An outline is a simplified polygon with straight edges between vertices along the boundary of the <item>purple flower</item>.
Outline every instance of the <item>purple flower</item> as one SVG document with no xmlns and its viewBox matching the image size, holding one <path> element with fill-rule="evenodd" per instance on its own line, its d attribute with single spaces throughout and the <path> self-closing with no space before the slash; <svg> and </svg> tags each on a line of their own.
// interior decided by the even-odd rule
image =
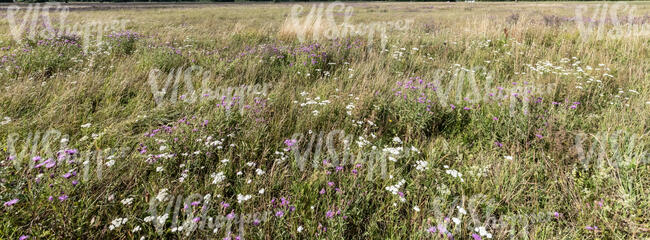
<svg viewBox="0 0 650 240">
<path fill-rule="evenodd" d="M 291 147 L 295 145 L 297 142 L 297 140 L 293 139 L 286 139 L 284 142 L 285 145 L 287 145 L 287 148 L 285 148 L 285 151 L 289 151 L 293 149 Z"/>
<path fill-rule="evenodd" d="M 320 193 L 321 195 L 326 193 L 325 189 L 323 188 L 319 191 L 319 195 Z"/>
<path fill-rule="evenodd" d="M 478 234 L 474 233 L 473 232 L 472 237 L 473 239 L 476 240 L 481 240 L 481 238 Z"/>
<path fill-rule="evenodd" d="M 277 211 L 275 215 L 277 217 L 282 217 L 284 214 L 284 212 L 282 211 Z"/>
<path fill-rule="evenodd" d="M 66 195 L 64 194 L 58 197 L 58 199 L 62 202 L 68 199 L 69 197 Z"/>
<path fill-rule="evenodd" d="M 435 226 L 432 226 L 430 227 L 426 230 L 430 233 L 435 233 L 437 230 Z"/>
<path fill-rule="evenodd" d="M 29 238 L 29 236 L 27 235 L 23 235 L 19 237 L 19 240 L 24 240 Z"/>
<path fill-rule="evenodd" d="M 334 182 L 328 182 L 328 186 L 331 186 L 329 187 L 334 186 Z"/>
<path fill-rule="evenodd" d="M 44 163 L 46 163 L 45 166 L 47 169 L 54 167 L 56 165 L 56 161 L 52 160 L 53 159 L 49 159 Z"/>
<path fill-rule="evenodd" d="M 16 199 L 13 199 L 8 201 L 4 203 L 4 206 L 11 206 L 17 203 L 19 201 L 16 197 Z"/>
</svg>

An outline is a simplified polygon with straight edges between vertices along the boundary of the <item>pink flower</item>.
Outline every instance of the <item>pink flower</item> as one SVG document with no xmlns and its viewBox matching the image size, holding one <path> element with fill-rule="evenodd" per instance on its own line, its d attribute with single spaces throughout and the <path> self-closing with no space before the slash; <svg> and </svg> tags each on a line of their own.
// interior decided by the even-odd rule
<svg viewBox="0 0 650 240">
<path fill-rule="evenodd" d="M 320 193 L 321 195 L 326 193 L 325 189 L 323 188 L 319 191 L 319 195 Z"/>
<path fill-rule="evenodd" d="M 473 239 L 476 240 L 481 240 L 481 238 L 478 234 L 474 233 L 473 232 L 472 237 Z"/>
</svg>

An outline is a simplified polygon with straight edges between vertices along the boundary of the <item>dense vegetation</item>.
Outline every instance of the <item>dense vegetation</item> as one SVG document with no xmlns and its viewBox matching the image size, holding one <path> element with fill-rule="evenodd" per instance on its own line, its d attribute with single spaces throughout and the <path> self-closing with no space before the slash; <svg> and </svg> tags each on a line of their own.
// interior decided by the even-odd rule
<svg viewBox="0 0 650 240">
<path fill-rule="evenodd" d="M 335 29 L 309 23 L 304 29 L 290 23 L 292 4 L 208 5 L 202 8 L 130 9 L 69 12 L 63 27 L 60 14 L 53 13 L 30 28 L 44 34 L 14 34 L 26 11 L 17 15 L 17 21 L 0 21 L 0 147 L 0 239 L 206 239 L 246 237 L 252 239 L 551 239 L 647 239 L 650 235 L 649 121 L 650 117 L 650 52 L 648 36 L 603 34 L 579 23 L 599 23 L 575 17 L 576 4 L 531 3 L 505 4 L 481 3 L 351 3 L 354 12 L 334 15 L 339 24 L 347 17 L 362 34 L 326 33 Z M 626 25 L 647 26 L 648 3 L 632 4 L 640 15 L 627 18 Z M 91 37 L 67 32 L 77 24 L 90 24 Z M 367 26 L 398 25 L 368 37 Z M 117 30 L 97 32 L 102 22 Z M 615 28 L 611 21 L 601 27 Z"/>
</svg>

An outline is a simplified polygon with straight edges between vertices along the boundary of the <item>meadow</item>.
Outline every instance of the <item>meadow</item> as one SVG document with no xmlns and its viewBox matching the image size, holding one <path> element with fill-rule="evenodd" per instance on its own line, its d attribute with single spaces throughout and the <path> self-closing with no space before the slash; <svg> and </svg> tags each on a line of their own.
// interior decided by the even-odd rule
<svg viewBox="0 0 650 240">
<path fill-rule="evenodd" d="M 650 2 L 386 3 L 352 2 L 348 3 L 255 3 L 182 5 L 160 8 L 107 7 L 89 11 L 76 9 L 83 4 L 51 5 L 2 5 L 0 25 L 0 205 L 0 239 L 500 239 L 650 239 L 650 60 Z"/>
</svg>

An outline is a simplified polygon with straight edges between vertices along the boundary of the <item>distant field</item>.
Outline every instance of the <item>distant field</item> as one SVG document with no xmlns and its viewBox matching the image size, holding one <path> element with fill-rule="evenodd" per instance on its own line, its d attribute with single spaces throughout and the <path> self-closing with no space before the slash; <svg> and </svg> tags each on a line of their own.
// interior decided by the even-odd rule
<svg viewBox="0 0 650 240">
<path fill-rule="evenodd" d="M 386 3 L 327 3 L 179 4 L 168 3 L 0 5 L 0 204 L 0 239 L 500 239 L 650 239 L 650 2 Z"/>
</svg>

